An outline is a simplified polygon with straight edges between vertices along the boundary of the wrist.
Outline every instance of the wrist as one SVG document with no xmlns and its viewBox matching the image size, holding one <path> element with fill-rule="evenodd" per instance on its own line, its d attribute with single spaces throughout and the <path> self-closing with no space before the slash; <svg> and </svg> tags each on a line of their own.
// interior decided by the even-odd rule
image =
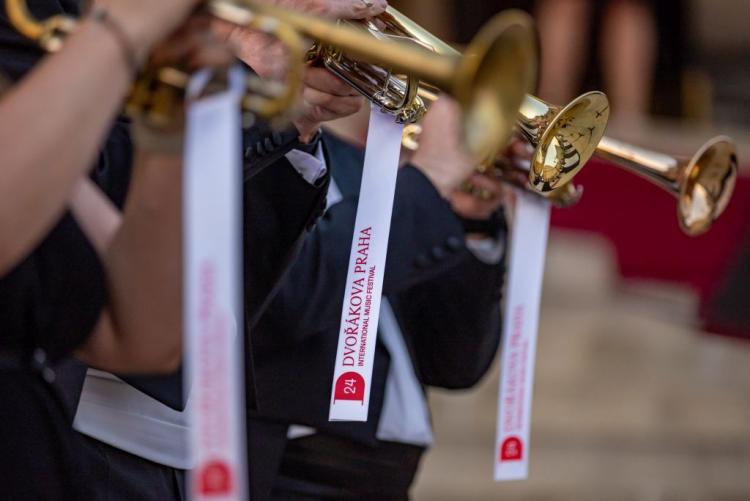
<svg viewBox="0 0 750 501">
<path fill-rule="evenodd" d="M 506 231 L 506 223 L 504 215 L 504 211 L 500 209 L 485 219 L 476 219 L 463 217 L 459 215 L 462 224 L 467 238 L 478 239 L 483 239 L 487 238 L 496 239 Z"/>
<path fill-rule="evenodd" d="M 118 4 L 112 4 L 103 9 L 93 8 L 92 16 L 98 10 L 104 10 L 112 23 L 119 27 L 122 33 L 124 39 L 133 52 L 133 57 L 137 65 L 141 66 L 148 56 L 159 37 L 159 31 L 156 29 L 157 25 L 151 26 L 150 20 L 133 13 L 132 9 Z"/>
<path fill-rule="evenodd" d="M 139 50 L 137 44 L 133 42 L 134 38 L 126 29 L 120 21 L 114 18 L 107 9 L 100 7 L 94 7 L 89 14 L 89 19 L 102 28 L 107 34 L 117 45 L 122 59 L 126 64 L 130 73 L 133 75 L 139 71 L 141 60 L 141 55 Z"/>
<path fill-rule="evenodd" d="M 183 142 L 184 136 L 182 130 L 169 131 L 157 130 L 139 121 L 135 121 L 131 127 L 131 136 L 136 150 L 140 152 L 154 155 L 167 156 L 181 156 L 183 152 L 184 146 Z"/>
<path fill-rule="evenodd" d="M 431 162 L 421 156 L 415 155 L 410 163 L 422 173 L 430 182 L 443 199 L 448 199 L 454 188 L 451 178 L 443 169 L 436 168 L 434 162 Z"/>
<path fill-rule="evenodd" d="M 295 149 L 301 151 L 310 155 L 315 156 L 318 149 L 322 140 L 322 133 L 321 129 L 317 129 L 313 137 L 308 141 L 304 143 L 298 140 L 298 144 Z"/>
<path fill-rule="evenodd" d="M 299 143 L 304 144 L 308 144 L 315 140 L 317 136 L 320 129 L 320 123 L 312 123 L 302 120 L 297 120 L 292 122 L 296 128 L 298 132 L 298 139 Z"/>
</svg>

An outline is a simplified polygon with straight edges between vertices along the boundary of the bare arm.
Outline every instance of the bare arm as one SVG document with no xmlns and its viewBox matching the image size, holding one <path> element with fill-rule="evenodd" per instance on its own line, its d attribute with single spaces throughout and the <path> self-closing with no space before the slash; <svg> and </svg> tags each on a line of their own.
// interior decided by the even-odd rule
<svg viewBox="0 0 750 501">
<path fill-rule="evenodd" d="M 182 160 L 180 140 L 184 126 L 179 116 L 170 128 L 157 130 L 135 124 L 136 155 L 128 200 L 121 218 L 98 189 L 87 180 L 76 190 L 71 206 L 81 226 L 100 253 L 105 263 L 109 280 L 109 304 L 93 334 L 76 354 L 89 365 L 117 373 L 145 373 L 170 372 L 176 369 L 181 358 L 182 338 L 182 220 Z M 157 49 L 154 59 L 170 64 L 178 60 L 188 61 L 189 70 L 206 66 L 220 68 L 231 64 L 233 57 L 227 46 L 205 34 L 210 24 L 204 19 L 194 18 L 172 38 Z"/>
<path fill-rule="evenodd" d="M 110 29 L 95 21 L 84 20 L 66 41 L 64 49 L 44 59 L 26 79 L 7 92 L 0 101 L 0 224 L 0 276 L 12 267 L 35 246 L 60 215 L 71 196 L 74 185 L 90 167 L 127 90 L 132 75 L 123 55 L 123 49 Z M 137 58 L 142 60 L 154 44 L 182 21 L 197 0 L 113 0 L 107 3 L 111 16 L 122 28 Z"/>
<path fill-rule="evenodd" d="M 121 56 L 116 42 L 94 23 L 86 22 L 69 40 L 65 50 L 48 58 L 25 80 L 8 92 L 0 102 L 0 150 L 2 154 L 0 173 L 0 235 L 13 237 L 0 239 L 0 274 L 6 271 L 34 247 L 61 214 L 76 182 L 92 165 L 99 145 L 102 141 L 127 89 L 129 77 L 125 64 L 111 64 Z"/>
<path fill-rule="evenodd" d="M 138 153 L 129 198 L 123 214 L 119 215 L 97 187 L 87 180 L 77 188 L 70 205 L 79 223 L 102 256 L 109 275 L 109 304 L 92 335 L 76 354 L 86 363 L 108 371 L 126 373 L 172 371 L 178 366 L 181 353 L 181 160 L 179 156 L 151 153 Z"/>
</svg>

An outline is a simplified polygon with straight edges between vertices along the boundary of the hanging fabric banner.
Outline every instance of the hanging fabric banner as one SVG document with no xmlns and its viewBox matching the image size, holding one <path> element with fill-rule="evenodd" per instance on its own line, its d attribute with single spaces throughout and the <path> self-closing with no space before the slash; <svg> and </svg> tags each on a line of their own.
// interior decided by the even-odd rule
<svg viewBox="0 0 750 501">
<path fill-rule="evenodd" d="M 188 492 L 190 500 L 238 501 L 247 499 L 243 352 L 242 276 L 241 245 L 242 172 L 240 100 L 244 91 L 244 71 L 234 67 L 229 74 L 229 88 L 221 93 L 200 96 L 212 76 L 207 70 L 192 77 L 188 90 L 189 106 L 187 112 L 184 183 L 184 271 L 185 387 L 191 403 L 188 407 L 188 442 L 194 468 L 189 474 Z"/>
<path fill-rule="evenodd" d="M 523 192 L 518 192 L 512 233 L 508 282 L 504 315 L 502 355 L 498 405 L 494 476 L 496 481 L 520 480 L 528 477 L 530 432 L 536 347 L 541 295 L 550 216 L 550 205 L 547 201 Z"/>
<path fill-rule="evenodd" d="M 330 404 L 329 421 L 367 421 L 372 372 L 375 352 L 384 273 L 397 175 L 399 164 L 403 126 L 395 123 L 393 117 L 372 106 L 371 111 L 364 167 L 348 270 Z"/>
</svg>

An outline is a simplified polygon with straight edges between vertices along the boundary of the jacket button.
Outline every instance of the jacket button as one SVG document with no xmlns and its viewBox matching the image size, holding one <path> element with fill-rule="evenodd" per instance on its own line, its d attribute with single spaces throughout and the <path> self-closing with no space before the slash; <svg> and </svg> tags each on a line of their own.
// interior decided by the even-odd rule
<svg viewBox="0 0 750 501">
<path fill-rule="evenodd" d="M 450 251 L 455 252 L 459 250 L 463 247 L 463 244 L 461 239 L 455 236 L 450 236 L 446 241 L 446 246 Z"/>
<path fill-rule="evenodd" d="M 423 269 L 428 267 L 431 263 L 430 259 L 425 255 L 423 254 L 418 256 L 415 260 L 415 264 L 417 268 Z"/>
<path fill-rule="evenodd" d="M 431 251 L 431 253 L 433 257 L 436 261 L 442 261 L 447 258 L 448 255 L 446 251 L 443 247 L 435 246 Z"/>
</svg>

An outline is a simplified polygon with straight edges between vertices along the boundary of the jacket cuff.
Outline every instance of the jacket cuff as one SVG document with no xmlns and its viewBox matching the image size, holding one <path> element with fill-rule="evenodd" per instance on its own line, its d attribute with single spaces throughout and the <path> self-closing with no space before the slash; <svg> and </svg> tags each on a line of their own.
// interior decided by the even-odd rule
<svg viewBox="0 0 750 501">
<path fill-rule="evenodd" d="M 243 156 L 244 176 L 245 182 L 276 162 L 289 152 L 300 144 L 298 140 L 299 134 L 293 124 L 282 130 L 275 130 L 266 122 L 259 122 L 244 131 L 244 151 Z"/>
</svg>

